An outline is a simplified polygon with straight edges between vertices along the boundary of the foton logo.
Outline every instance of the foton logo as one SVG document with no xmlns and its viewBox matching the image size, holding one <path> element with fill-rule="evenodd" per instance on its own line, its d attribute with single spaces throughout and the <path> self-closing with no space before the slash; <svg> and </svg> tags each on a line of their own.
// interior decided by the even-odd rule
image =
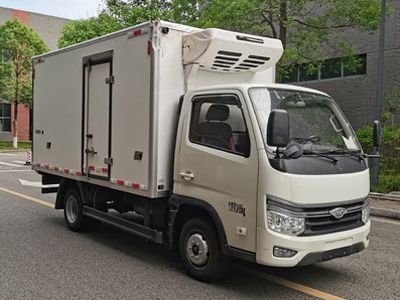
<svg viewBox="0 0 400 300">
<path fill-rule="evenodd" d="M 341 219 L 346 213 L 347 211 L 348 210 L 342 207 L 338 207 L 338 208 L 333 209 L 330 211 L 329 212 L 331 215 L 337 219 Z"/>
</svg>

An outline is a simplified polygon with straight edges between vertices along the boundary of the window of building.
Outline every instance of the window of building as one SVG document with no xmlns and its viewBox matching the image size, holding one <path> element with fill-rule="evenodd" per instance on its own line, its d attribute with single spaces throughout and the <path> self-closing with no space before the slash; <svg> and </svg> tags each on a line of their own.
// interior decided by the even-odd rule
<svg viewBox="0 0 400 300">
<path fill-rule="evenodd" d="M 326 60 L 321 63 L 321 73 L 320 77 L 321 79 L 340 78 L 342 77 L 342 59 L 340 58 L 333 58 L 335 59 L 330 59 Z"/>
<path fill-rule="evenodd" d="M 303 64 L 299 66 L 299 82 L 308 81 L 318 80 L 319 71 L 318 68 L 312 67 L 308 64 Z"/>
<path fill-rule="evenodd" d="M 239 104 L 239 99 L 233 95 L 214 95 L 210 96 L 194 97 L 191 119 L 189 138 L 191 142 L 224 151 L 248 157 L 250 153 L 250 142 L 248 132 L 244 118 L 243 112 Z"/>
<path fill-rule="evenodd" d="M 346 61 L 347 60 L 344 60 L 343 65 L 344 73 L 344 77 L 351 76 L 359 75 L 362 74 L 366 74 L 367 62 L 367 55 L 365 54 L 361 54 L 363 55 L 358 55 L 356 58 L 357 61 L 355 65 L 353 64 L 348 65 Z"/>
<path fill-rule="evenodd" d="M 362 54 L 354 57 L 354 59 L 348 60 L 345 58 L 338 58 L 328 59 L 323 61 L 315 68 L 310 67 L 308 64 L 305 64 L 287 67 L 289 71 L 284 74 L 281 79 L 281 83 L 291 83 L 311 81 L 321 80 L 342 78 L 346 77 L 353 76 L 365 75 L 367 66 L 367 54 Z"/>
<path fill-rule="evenodd" d="M 3 132 L 11 132 L 11 104 L 7 103 L 0 103 L 0 131 Z"/>
<path fill-rule="evenodd" d="M 285 70 L 283 75 L 282 76 L 281 81 L 282 83 L 297 82 L 298 80 L 298 66 L 296 65 L 297 66 L 290 67 Z"/>
</svg>

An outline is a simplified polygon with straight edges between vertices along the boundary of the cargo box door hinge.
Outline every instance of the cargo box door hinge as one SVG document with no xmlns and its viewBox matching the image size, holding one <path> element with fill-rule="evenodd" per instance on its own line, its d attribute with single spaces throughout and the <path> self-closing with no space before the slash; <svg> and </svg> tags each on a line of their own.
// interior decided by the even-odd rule
<svg viewBox="0 0 400 300">
<path fill-rule="evenodd" d="M 111 77 L 107 77 L 105 81 L 106 81 L 106 84 L 114 84 L 114 76 L 109 76 Z"/>
<path fill-rule="evenodd" d="M 114 165 L 113 164 L 113 158 L 104 158 L 104 163 L 110 166 Z"/>
</svg>

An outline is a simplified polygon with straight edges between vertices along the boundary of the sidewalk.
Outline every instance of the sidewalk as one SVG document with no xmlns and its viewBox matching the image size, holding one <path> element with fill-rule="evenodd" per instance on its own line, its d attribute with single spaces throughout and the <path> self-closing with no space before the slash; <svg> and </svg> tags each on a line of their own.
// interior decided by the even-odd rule
<svg viewBox="0 0 400 300">
<path fill-rule="evenodd" d="M 392 192 L 387 194 L 375 193 L 370 193 L 370 197 L 371 215 L 376 216 L 389 218 L 396 219 L 400 220 L 400 192 Z"/>
</svg>

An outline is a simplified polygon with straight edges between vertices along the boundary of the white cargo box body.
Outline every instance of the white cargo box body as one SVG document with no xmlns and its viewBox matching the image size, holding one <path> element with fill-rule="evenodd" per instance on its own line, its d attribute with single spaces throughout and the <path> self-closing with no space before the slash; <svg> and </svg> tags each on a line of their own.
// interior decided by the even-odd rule
<svg viewBox="0 0 400 300">
<path fill-rule="evenodd" d="M 217 37 L 229 32 L 218 30 L 203 30 L 166 22 L 149 22 L 80 44 L 39 56 L 34 58 L 33 129 L 33 164 L 35 170 L 105 186 L 153 198 L 166 196 L 172 188 L 171 173 L 179 99 L 189 87 L 259 81 L 272 82 L 275 63 L 281 55 L 281 48 L 274 40 L 260 38 L 261 42 L 247 41 L 233 33 L 238 38 L 230 43 Z M 217 56 L 237 55 L 232 50 L 239 43 L 251 45 L 242 49 L 244 54 L 230 69 L 212 60 L 219 60 Z M 259 64 L 252 68 L 244 66 L 251 55 L 259 57 Z M 265 53 L 265 41 L 271 42 L 268 57 L 262 60 L 259 53 Z M 223 49 L 217 49 L 216 36 Z"/>
</svg>

